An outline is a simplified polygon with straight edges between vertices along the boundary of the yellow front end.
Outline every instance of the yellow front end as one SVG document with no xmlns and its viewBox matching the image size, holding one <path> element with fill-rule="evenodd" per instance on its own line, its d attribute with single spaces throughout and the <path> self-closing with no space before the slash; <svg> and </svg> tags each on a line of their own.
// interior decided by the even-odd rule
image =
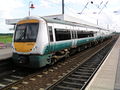
<svg viewBox="0 0 120 90">
<path fill-rule="evenodd" d="M 13 45 L 14 51 L 12 59 L 13 57 L 13 61 L 16 65 L 26 67 L 35 68 L 42 67 L 48 64 L 50 64 L 50 60 L 48 59 L 52 56 L 51 54 L 41 55 L 37 54 L 39 53 L 35 53 L 37 52 L 36 48 L 35 48 L 38 41 L 37 40 L 37 36 L 39 35 L 38 32 L 40 28 L 40 24 L 42 21 L 43 20 L 35 19 L 30 19 L 30 17 L 28 18 L 24 18 L 26 19 L 22 20 L 17 23 L 14 37 Z"/>
<path fill-rule="evenodd" d="M 27 20 L 22 20 L 17 23 L 15 34 L 14 39 L 14 43 L 13 43 L 15 51 L 18 52 L 24 52 L 22 53 L 27 52 L 31 52 L 35 45 L 35 44 L 37 37 L 39 24 L 39 20 L 33 19 L 25 19 Z"/>
<path fill-rule="evenodd" d="M 14 42 L 14 47 L 17 52 L 31 52 L 33 47 L 35 46 L 35 42 Z"/>
</svg>

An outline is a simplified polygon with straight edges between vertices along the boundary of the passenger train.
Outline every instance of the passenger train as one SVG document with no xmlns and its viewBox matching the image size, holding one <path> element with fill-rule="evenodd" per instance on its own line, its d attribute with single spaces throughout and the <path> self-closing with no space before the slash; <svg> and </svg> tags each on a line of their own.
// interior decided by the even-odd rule
<svg viewBox="0 0 120 90">
<path fill-rule="evenodd" d="M 26 67 L 37 68 L 45 66 L 49 64 L 53 64 L 58 60 L 64 57 L 68 57 L 73 53 L 77 51 L 81 51 L 83 49 L 91 46 L 110 38 L 112 34 L 107 31 L 101 30 L 98 28 L 96 28 L 84 27 L 77 23 L 63 20 L 46 18 L 44 17 L 36 17 L 30 16 L 24 18 L 18 22 L 17 23 L 15 29 L 15 33 L 14 33 L 12 45 L 13 49 L 13 62 L 17 65 Z"/>
</svg>

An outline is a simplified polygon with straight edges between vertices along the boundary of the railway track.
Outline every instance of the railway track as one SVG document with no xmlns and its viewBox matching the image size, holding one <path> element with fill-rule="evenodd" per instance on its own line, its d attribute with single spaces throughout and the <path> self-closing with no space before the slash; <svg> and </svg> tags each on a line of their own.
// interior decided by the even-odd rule
<svg viewBox="0 0 120 90">
<path fill-rule="evenodd" d="M 0 77 L 12 72 L 13 69 L 12 64 L 10 61 L 12 59 L 11 58 L 4 60 L 0 60 Z"/>
<path fill-rule="evenodd" d="M 16 84 L 22 80 L 25 79 L 26 76 L 26 78 L 30 76 L 28 75 L 32 76 L 32 74 L 38 72 L 39 70 L 43 71 L 40 69 L 31 69 L 18 67 L 14 66 L 12 62 L 11 63 L 11 58 L 9 59 L 0 61 L 0 90 L 4 89 L 8 89 L 8 87 L 14 84 Z"/>
<path fill-rule="evenodd" d="M 46 88 L 46 90 L 84 90 L 87 85 L 94 75 L 99 68 L 102 63 L 105 59 L 112 47 L 115 42 L 115 40 L 113 41 L 109 44 L 107 45 L 101 50 L 94 55 L 89 59 L 80 65 L 79 65 L 72 70 L 72 71 L 68 73 L 62 78 L 53 84 Z"/>
<path fill-rule="evenodd" d="M 29 69 L 24 70 L 24 67 L 23 69 L 21 68 L 22 69 L 16 68 L 17 69 L 12 69 L 11 68 L 12 72 L 8 74 L 3 76 L 4 77 L 0 77 L 0 89 L 8 90 L 12 88 L 10 87 L 16 86 L 14 87 L 18 87 L 18 90 L 24 90 L 23 88 L 27 88 L 26 90 L 33 90 L 35 87 L 36 87 L 36 90 L 39 88 L 49 89 L 55 85 L 57 84 L 55 84 L 51 85 L 52 84 L 49 84 L 54 78 L 59 77 L 58 75 L 64 74 L 64 72 L 62 68 L 64 68 L 64 70 L 68 70 L 68 71 L 70 74 L 72 72 L 70 71 L 67 69 L 70 68 L 69 63 L 73 63 L 77 59 L 81 57 L 81 60 L 82 60 L 88 56 L 84 55 L 86 56 L 83 55 L 86 54 L 89 56 L 87 53 L 91 54 L 89 53 L 93 51 L 95 52 L 94 48 L 90 50 L 83 51 L 83 54 L 81 51 L 79 56 L 79 54 L 75 55 L 70 58 L 67 59 L 69 60 L 64 60 L 59 62 L 56 64 L 52 66 L 50 66 L 36 70 Z M 92 72 L 92 70 L 88 70 L 84 69 L 80 68 L 82 69 L 80 69 L 78 70 L 82 72 L 86 71 L 89 71 L 85 74 L 88 74 L 89 77 L 89 72 Z M 37 82 L 38 83 L 34 85 L 40 85 L 39 86 L 34 86 L 33 89 L 32 88 L 34 82 L 36 82 L 33 80 L 31 79 L 35 79 L 39 81 L 35 81 Z M 23 81 L 31 83 L 33 84 L 32 85 L 29 85 L 29 87 L 25 84 L 21 83 L 23 82 L 25 82 Z M 83 62 L 78 60 L 76 61 L 79 61 L 75 63 L 77 63 L 78 63 L 77 65 L 77 66 L 80 65 L 79 63 L 78 62 Z M 92 66 L 90 65 L 89 64 L 89 63 L 84 66 L 84 67 L 89 66 Z M 72 67 L 72 71 L 73 72 L 75 68 L 76 69 L 76 65 L 73 69 Z M 86 77 L 81 79 L 82 80 L 86 80 L 87 76 Z M 102 46 L 102 44 L 97 46 L 96 47 L 96 48 L 100 46 Z M 66 75 L 68 76 L 69 74 L 65 74 L 65 78 L 66 76 Z M 60 78 L 60 81 L 64 79 L 63 78 L 63 76 L 61 80 Z M 100 57 L 101 55 L 102 54 L 97 55 Z M 106 44 L 105 42 L 104 46 Z M 93 65 L 95 64 L 93 63 L 92 63 Z M 63 66 L 67 65 L 66 66 L 66 67 Z M 60 82 L 59 81 L 57 82 L 56 83 Z M 70 65 L 72 66 L 72 64 Z M 88 67 L 90 68 L 92 67 Z M 38 77 L 39 75 L 39 79 Z M 49 85 L 47 85 L 48 83 Z M 57 88 L 56 90 L 58 90 Z"/>
</svg>

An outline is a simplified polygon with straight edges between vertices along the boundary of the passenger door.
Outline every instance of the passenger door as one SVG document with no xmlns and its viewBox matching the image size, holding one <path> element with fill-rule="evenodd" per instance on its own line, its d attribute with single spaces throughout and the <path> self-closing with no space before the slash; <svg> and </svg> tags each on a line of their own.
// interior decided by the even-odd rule
<svg viewBox="0 0 120 90">
<path fill-rule="evenodd" d="M 76 35 L 76 30 L 73 28 L 71 31 L 72 35 L 71 33 L 72 37 L 72 47 L 76 47 L 77 40 L 75 39 L 77 38 Z"/>
<path fill-rule="evenodd" d="M 53 26 L 48 26 L 48 30 L 49 34 L 48 37 L 49 35 L 49 52 L 53 52 L 54 50 L 54 43 L 55 39 L 54 41 L 54 35 Z"/>
</svg>

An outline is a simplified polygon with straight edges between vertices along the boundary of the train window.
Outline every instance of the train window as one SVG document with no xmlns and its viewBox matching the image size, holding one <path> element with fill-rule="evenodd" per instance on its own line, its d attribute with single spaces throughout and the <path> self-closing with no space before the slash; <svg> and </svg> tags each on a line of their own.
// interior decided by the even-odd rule
<svg viewBox="0 0 120 90">
<path fill-rule="evenodd" d="M 70 30 L 64 29 L 55 29 L 56 42 L 57 41 L 67 40 L 71 39 L 71 37 Z"/>
<path fill-rule="evenodd" d="M 36 41 L 36 39 L 37 37 L 39 24 L 37 23 L 29 23 L 25 24 L 21 24 L 16 26 L 16 28 L 14 40 L 17 42 L 21 42 L 26 41 L 31 42 Z"/>
<path fill-rule="evenodd" d="M 48 26 L 49 35 L 51 43 L 52 41 L 53 43 L 53 37 L 52 26 Z"/>
<path fill-rule="evenodd" d="M 36 40 L 38 32 L 38 23 L 29 23 L 28 25 L 27 23 L 26 35 L 26 39 L 31 40 L 29 41 L 33 40 Z"/>
<path fill-rule="evenodd" d="M 94 33 L 90 31 L 89 32 L 83 31 L 77 31 L 78 38 L 82 38 L 89 37 L 93 37 L 94 35 Z"/>
</svg>

